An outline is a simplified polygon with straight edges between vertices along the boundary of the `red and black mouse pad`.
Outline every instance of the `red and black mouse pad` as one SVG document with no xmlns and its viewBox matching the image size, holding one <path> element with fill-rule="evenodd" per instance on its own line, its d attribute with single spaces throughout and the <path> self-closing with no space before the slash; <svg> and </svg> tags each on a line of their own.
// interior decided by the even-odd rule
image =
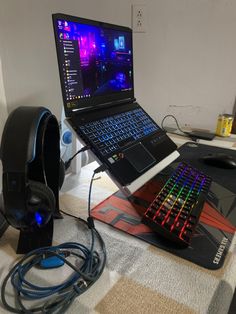
<svg viewBox="0 0 236 314">
<path fill-rule="evenodd" d="M 92 211 L 92 216 L 97 219 L 151 244 L 203 267 L 210 269 L 219 269 L 223 264 L 236 229 L 236 193 L 230 189 L 214 181 L 213 181 L 201 214 L 199 223 L 192 238 L 190 247 L 185 248 L 181 248 L 174 243 L 160 236 L 145 225 L 141 223 L 141 219 L 148 206 L 162 187 L 167 179 L 176 167 L 179 161 L 177 161 L 166 168 L 154 178 L 135 193 L 129 200 L 120 190 L 95 207 Z M 227 171 L 225 171 L 226 180 L 227 182 Z M 195 148 L 190 146 L 187 150 Z M 183 149 L 186 149 L 186 145 L 184 145 Z M 187 160 L 190 164 L 192 160 Z M 216 168 L 213 172 L 217 172 Z M 236 180 L 236 172 L 234 178 Z"/>
</svg>

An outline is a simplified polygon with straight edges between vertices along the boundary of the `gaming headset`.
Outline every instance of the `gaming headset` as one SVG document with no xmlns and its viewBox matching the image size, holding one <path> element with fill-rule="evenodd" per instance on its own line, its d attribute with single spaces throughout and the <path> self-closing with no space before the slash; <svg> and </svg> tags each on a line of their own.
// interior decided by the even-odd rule
<svg viewBox="0 0 236 314">
<path fill-rule="evenodd" d="M 25 231 L 31 231 L 45 226 L 54 215 L 59 212 L 59 200 L 58 202 L 59 187 L 63 181 L 63 166 L 60 161 L 60 148 L 59 143 L 60 137 L 59 126 L 56 117 L 47 109 L 43 107 L 31 107 L 21 106 L 11 112 L 6 122 L 3 132 L 0 151 L 0 157 L 2 161 L 3 173 L 2 183 L 3 187 L 3 213 L 9 224 L 18 229 Z M 59 178 L 61 173 L 61 179 Z"/>
</svg>

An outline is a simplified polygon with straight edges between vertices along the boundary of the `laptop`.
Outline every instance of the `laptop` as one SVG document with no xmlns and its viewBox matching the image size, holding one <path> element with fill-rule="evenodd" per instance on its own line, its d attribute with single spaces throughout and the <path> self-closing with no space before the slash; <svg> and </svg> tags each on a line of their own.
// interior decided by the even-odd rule
<svg viewBox="0 0 236 314">
<path fill-rule="evenodd" d="M 154 176 L 176 159 L 179 155 L 175 144 L 137 102 L 134 96 L 132 32 L 131 28 L 86 19 L 62 14 L 53 14 L 53 23 L 61 84 L 66 120 L 83 144 L 88 145 L 94 157 L 100 164 L 104 164 L 110 177 L 126 195 L 130 195 L 142 186 Z"/>
</svg>

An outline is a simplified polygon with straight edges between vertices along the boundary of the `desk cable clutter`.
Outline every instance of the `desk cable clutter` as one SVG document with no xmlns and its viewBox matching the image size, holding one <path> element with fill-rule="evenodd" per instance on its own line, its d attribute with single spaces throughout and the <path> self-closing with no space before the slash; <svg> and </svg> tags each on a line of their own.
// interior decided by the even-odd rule
<svg viewBox="0 0 236 314">
<path fill-rule="evenodd" d="M 105 245 L 101 236 L 95 227 L 93 219 L 90 215 L 90 203 L 93 179 L 96 174 L 107 169 L 102 165 L 95 170 L 90 183 L 88 201 L 88 219 L 86 221 L 78 217 L 79 221 L 86 225 L 91 232 L 91 243 L 89 248 L 82 244 L 75 242 L 64 243 L 56 246 L 51 246 L 51 237 L 48 245 L 42 246 L 40 241 L 33 242 L 34 249 L 27 252 L 25 256 L 20 259 L 10 271 L 3 281 L 1 289 L 1 297 L 4 307 L 9 311 L 15 313 L 64 313 L 69 307 L 75 298 L 88 290 L 91 285 L 96 282 L 101 275 L 105 266 L 106 260 L 106 254 Z M 56 146 L 51 152 L 49 142 L 52 130 L 57 136 L 58 126 L 56 118 L 46 108 L 40 107 L 19 107 L 10 115 L 6 123 L 1 144 L 1 157 L 3 164 L 3 213 L 9 224 L 18 229 L 29 232 L 32 232 L 46 226 L 50 220 L 53 221 L 56 201 L 52 202 L 43 202 L 38 200 L 49 195 L 39 193 L 46 190 L 50 176 L 46 171 L 46 163 L 44 154 L 52 162 L 54 155 L 55 159 L 53 163 L 57 165 L 57 175 L 54 179 L 59 180 L 60 165 L 58 151 Z M 21 211 L 16 209 L 9 211 L 13 208 L 6 201 L 9 190 L 9 179 L 12 183 L 10 191 L 12 194 L 17 183 L 27 182 L 30 171 L 29 167 L 25 173 L 21 173 L 26 177 L 21 181 L 16 175 L 15 180 L 11 179 L 14 167 L 25 164 L 27 159 L 27 167 L 33 161 L 37 161 L 33 174 L 39 177 L 40 169 L 42 172 L 42 181 L 39 180 L 40 184 L 40 189 L 36 189 L 37 194 L 34 193 L 34 203 L 32 206 L 33 201 L 28 202 L 32 197 L 32 181 L 27 184 L 19 185 L 28 192 L 17 195 L 21 202 L 20 204 L 28 204 Z M 53 269 L 64 265 L 65 264 L 70 267 L 73 271 L 69 278 L 58 285 L 40 286 L 29 280 L 30 272 L 33 268 L 44 269 Z M 19 155 L 15 152 L 11 157 L 9 162 L 6 167 L 7 153 L 13 153 L 7 140 L 9 135 L 9 131 L 17 121 L 24 121 L 24 119 L 17 119 L 23 114 L 28 120 L 28 127 L 23 128 L 23 138 L 28 140 L 20 144 L 13 147 L 20 147 L 23 153 L 19 160 L 23 162 L 17 165 L 17 159 L 13 157 Z M 13 289 L 16 305 L 15 307 L 8 302 L 6 298 L 8 294 L 7 285 L 10 280 Z M 50 215 L 45 219 L 43 210 L 47 204 L 48 210 L 45 212 Z M 79 153 L 89 148 L 85 147 L 72 156 L 71 160 Z M 95 248 L 98 242 L 100 248 L 99 253 Z M 51 121 L 51 128 L 44 122 Z M 56 137 L 56 143 L 59 147 L 59 137 Z M 22 192 L 18 185 L 17 193 Z M 43 300 L 40 305 L 37 300 Z M 17 221 L 19 216 L 21 220 Z M 39 235 L 37 232 L 35 238 Z M 51 191 L 52 195 L 56 195 Z"/>
<path fill-rule="evenodd" d="M 170 114 L 165 116 L 164 117 L 161 122 L 161 126 L 163 130 L 171 134 L 175 134 L 179 136 L 189 137 L 192 141 L 197 141 L 198 139 L 211 140 L 215 137 L 215 134 L 213 133 L 201 131 L 196 130 L 192 131 L 185 131 L 180 127 L 178 122 L 175 116 Z M 178 133 L 174 131 L 170 130 L 165 127 L 164 126 L 164 121 L 169 117 L 173 118 L 176 124 L 177 128 L 177 130 L 181 132 L 182 133 Z"/>
</svg>

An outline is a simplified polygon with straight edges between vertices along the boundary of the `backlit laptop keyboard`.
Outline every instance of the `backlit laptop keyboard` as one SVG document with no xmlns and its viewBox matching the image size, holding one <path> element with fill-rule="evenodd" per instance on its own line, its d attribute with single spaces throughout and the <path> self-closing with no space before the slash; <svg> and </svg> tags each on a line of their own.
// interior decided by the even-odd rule
<svg viewBox="0 0 236 314">
<path fill-rule="evenodd" d="M 185 163 L 180 163 L 178 167 L 167 181 L 164 186 L 146 211 L 142 219 L 142 222 L 161 235 L 183 246 L 187 246 L 189 245 L 200 216 L 211 182 L 211 178 L 193 167 Z"/>
<path fill-rule="evenodd" d="M 103 156 L 111 153 L 116 150 L 124 146 L 137 140 L 141 140 L 145 136 L 150 134 L 158 130 L 158 127 L 143 110 L 141 108 L 122 113 L 100 120 L 94 121 L 80 127 L 80 129 L 97 147 Z"/>
</svg>

